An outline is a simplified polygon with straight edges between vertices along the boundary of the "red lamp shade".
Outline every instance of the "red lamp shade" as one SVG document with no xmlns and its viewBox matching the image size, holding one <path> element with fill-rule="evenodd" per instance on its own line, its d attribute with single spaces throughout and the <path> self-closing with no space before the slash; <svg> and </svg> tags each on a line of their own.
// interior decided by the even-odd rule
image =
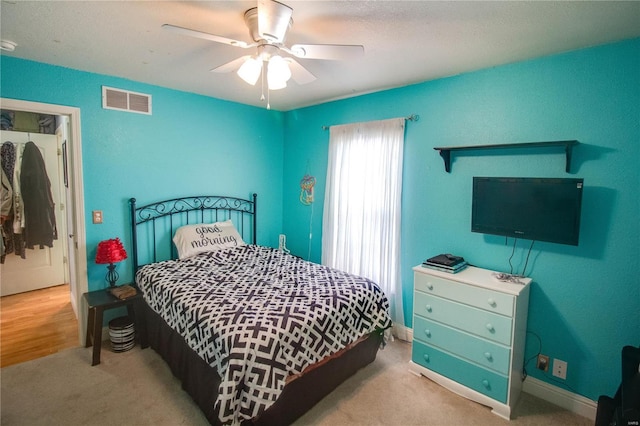
<svg viewBox="0 0 640 426">
<path fill-rule="evenodd" d="M 116 239 L 111 239 L 102 241 L 98 244 L 96 256 L 95 263 L 100 264 L 109 264 L 119 262 L 127 259 L 127 254 L 124 248 L 122 243 L 119 238 L 114 238 Z"/>
<path fill-rule="evenodd" d="M 113 264 L 127 259 L 127 254 L 119 238 L 118 238 L 101 241 L 98 245 L 96 254 L 95 263 L 100 264 L 109 264 L 108 268 L 108 272 L 106 276 L 106 281 L 109 283 L 110 287 L 114 287 L 119 276 L 115 269 L 117 267 Z"/>
</svg>

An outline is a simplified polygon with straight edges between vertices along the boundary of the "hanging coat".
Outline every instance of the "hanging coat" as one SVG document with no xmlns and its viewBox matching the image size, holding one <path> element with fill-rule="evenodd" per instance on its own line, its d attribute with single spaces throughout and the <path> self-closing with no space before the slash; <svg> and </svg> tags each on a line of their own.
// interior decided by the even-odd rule
<svg viewBox="0 0 640 426">
<path fill-rule="evenodd" d="M 32 142 L 27 142 L 24 150 L 21 167 L 20 182 L 24 207 L 25 225 L 24 235 L 26 248 L 33 248 L 35 245 L 53 247 L 53 240 L 57 239 L 54 204 L 51 193 L 50 182 L 46 172 L 44 160 L 38 147 Z"/>
<path fill-rule="evenodd" d="M 0 201 L 0 224 L 3 224 L 0 228 L 1 237 L 0 242 L 0 263 L 4 263 L 6 252 L 6 248 L 9 238 L 4 229 L 4 222 L 9 220 L 13 203 L 13 191 L 9 180 L 3 168 L 1 174 Z"/>
<path fill-rule="evenodd" d="M 22 216 L 22 201 L 18 191 L 16 191 L 16 185 L 14 173 L 18 157 L 23 150 L 17 147 L 13 142 L 7 141 L 0 147 L 2 168 L 12 188 L 12 205 L 10 209 L 9 214 L 2 223 L 2 230 L 4 238 L 5 250 L 5 254 L 14 253 L 22 258 L 26 258 L 24 243 L 21 224 Z M 16 232 L 16 228 L 19 228 L 19 232 Z"/>
</svg>

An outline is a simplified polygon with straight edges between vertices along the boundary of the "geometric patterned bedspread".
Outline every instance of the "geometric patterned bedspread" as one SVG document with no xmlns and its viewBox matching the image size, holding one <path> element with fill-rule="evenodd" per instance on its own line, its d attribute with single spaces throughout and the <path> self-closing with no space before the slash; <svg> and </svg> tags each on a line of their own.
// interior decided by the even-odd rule
<svg viewBox="0 0 640 426">
<path fill-rule="evenodd" d="M 341 350 L 364 335 L 390 327 L 389 302 L 380 288 L 370 280 L 306 261 L 268 247 L 248 245 L 200 254 L 187 259 L 159 262 L 142 267 L 135 276 L 148 305 L 185 338 L 188 345 L 203 359 L 217 370 L 221 380 L 215 410 L 222 424 L 238 424 L 261 413 L 274 403 L 282 391 L 288 376 L 300 373 L 307 367 Z"/>
</svg>

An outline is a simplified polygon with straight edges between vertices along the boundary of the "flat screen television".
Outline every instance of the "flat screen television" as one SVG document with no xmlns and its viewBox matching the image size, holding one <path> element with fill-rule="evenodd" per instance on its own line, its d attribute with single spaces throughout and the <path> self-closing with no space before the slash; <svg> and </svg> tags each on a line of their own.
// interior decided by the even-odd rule
<svg viewBox="0 0 640 426">
<path fill-rule="evenodd" d="M 524 178 L 502 177 L 474 177 L 473 182 L 471 230 L 474 232 L 571 245 L 578 245 L 579 237 L 583 182 L 582 178 Z"/>
</svg>

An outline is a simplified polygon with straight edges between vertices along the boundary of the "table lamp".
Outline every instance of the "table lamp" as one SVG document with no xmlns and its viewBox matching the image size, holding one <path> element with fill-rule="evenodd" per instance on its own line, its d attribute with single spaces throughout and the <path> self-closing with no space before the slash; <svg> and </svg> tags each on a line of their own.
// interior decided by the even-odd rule
<svg viewBox="0 0 640 426">
<path fill-rule="evenodd" d="M 115 269 L 116 267 L 115 263 L 125 260 L 127 258 L 127 254 L 119 238 L 111 239 L 102 241 L 98 244 L 95 262 L 97 264 L 108 264 L 108 272 L 106 276 L 106 280 L 109 284 L 111 288 L 115 287 L 115 284 L 119 276 Z"/>
</svg>

